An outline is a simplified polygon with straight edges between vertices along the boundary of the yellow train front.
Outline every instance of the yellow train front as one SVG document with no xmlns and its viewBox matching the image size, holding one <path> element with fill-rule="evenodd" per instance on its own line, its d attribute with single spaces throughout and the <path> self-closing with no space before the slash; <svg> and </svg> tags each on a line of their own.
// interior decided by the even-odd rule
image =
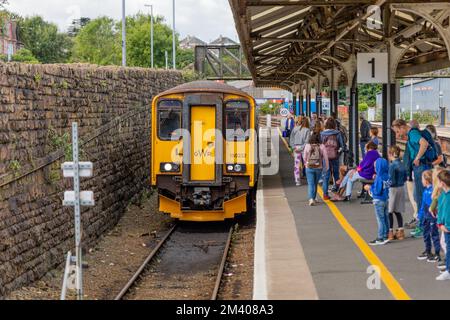
<svg viewBox="0 0 450 320">
<path fill-rule="evenodd" d="M 253 98 L 240 90 L 222 83 L 207 81 L 197 81 L 178 86 L 155 97 L 152 106 L 152 164 L 151 173 L 152 185 L 158 187 L 159 211 L 170 214 L 173 218 L 185 221 L 222 221 L 254 210 L 258 171 L 257 160 L 257 143 L 255 102 Z"/>
</svg>

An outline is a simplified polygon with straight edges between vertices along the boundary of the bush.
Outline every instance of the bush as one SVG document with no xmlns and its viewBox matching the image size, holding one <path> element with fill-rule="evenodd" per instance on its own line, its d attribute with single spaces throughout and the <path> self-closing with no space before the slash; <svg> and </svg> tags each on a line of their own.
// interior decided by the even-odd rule
<svg viewBox="0 0 450 320">
<path fill-rule="evenodd" d="M 280 104 L 276 103 L 265 102 L 265 103 L 261 105 L 259 110 L 261 114 L 265 115 L 270 114 L 275 115 L 279 113 L 281 106 Z M 272 104 L 272 108 L 270 107 Z"/>
<path fill-rule="evenodd" d="M 19 50 L 12 56 L 12 61 L 17 62 L 27 63 L 32 64 L 38 64 L 39 62 L 39 60 L 35 58 L 30 50 L 24 48 Z"/>
<path fill-rule="evenodd" d="M 439 120 L 439 115 L 435 115 L 432 111 L 428 110 L 424 111 L 413 112 L 413 119 L 418 121 L 421 124 L 432 124 Z M 400 115 L 401 118 L 407 121 L 411 121 L 410 112 L 402 112 Z"/>
<path fill-rule="evenodd" d="M 363 102 L 361 103 L 359 103 L 358 110 L 359 108 L 359 112 L 364 112 L 368 111 L 369 107 L 367 103 Z"/>
</svg>

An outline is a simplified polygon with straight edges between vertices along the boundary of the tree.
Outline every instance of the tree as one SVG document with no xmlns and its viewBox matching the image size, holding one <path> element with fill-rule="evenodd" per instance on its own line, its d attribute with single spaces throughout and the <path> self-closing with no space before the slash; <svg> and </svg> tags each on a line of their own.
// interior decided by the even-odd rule
<svg viewBox="0 0 450 320">
<path fill-rule="evenodd" d="M 86 62 L 101 65 L 120 65 L 121 61 L 121 48 L 120 50 L 121 40 L 117 28 L 116 23 L 113 19 L 106 17 L 101 17 L 91 21 L 85 26 L 80 31 L 74 40 L 73 56 L 72 60 L 76 62 Z"/>
<path fill-rule="evenodd" d="M 151 41 L 150 32 L 151 28 L 149 15 L 138 14 L 127 18 L 127 48 L 128 62 L 129 66 L 146 67 L 151 67 Z M 165 50 L 169 55 L 169 66 L 171 66 L 172 48 L 172 29 L 164 23 L 164 17 L 158 16 L 154 18 L 154 67 L 165 68 Z M 179 49 L 178 35 L 176 33 L 177 61 L 177 67 L 182 68 L 193 62 L 193 52 L 191 62 L 187 62 L 190 53 Z"/>
<path fill-rule="evenodd" d="M 70 56 L 71 52 L 72 43 L 67 34 L 59 33 L 56 24 L 51 23 L 44 21 L 42 17 L 38 16 L 34 16 L 19 20 L 18 27 L 19 39 L 25 44 L 25 48 L 31 51 L 36 58 L 43 63 L 62 63 L 67 62 Z"/>
<path fill-rule="evenodd" d="M 70 37 L 75 37 L 79 33 L 82 28 L 88 24 L 91 20 L 91 19 L 86 17 L 82 17 L 79 19 L 74 19 L 69 27 L 67 32 Z"/>
<path fill-rule="evenodd" d="M 180 69 L 184 69 L 188 67 L 194 63 L 194 50 L 192 49 L 184 49 L 178 48 L 177 53 L 177 67 Z"/>
<path fill-rule="evenodd" d="M 12 61 L 19 62 L 35 64 L 39 63 L 39 60 L 35 58 L 30 50 L 23 48 L 25 49 L 21 49 L 15 53 L 12 57 Z"/>
<path fill-rule="evenodd" d="M 371 108 L 376 106 L 376 95 L 382 91 L 382 86 L 378 84 L 374 85 L 370 84 L 362 84 L 358 86 L 359 98 L 359 102 L 364 103 L 365 103 Z"/>
</svg>

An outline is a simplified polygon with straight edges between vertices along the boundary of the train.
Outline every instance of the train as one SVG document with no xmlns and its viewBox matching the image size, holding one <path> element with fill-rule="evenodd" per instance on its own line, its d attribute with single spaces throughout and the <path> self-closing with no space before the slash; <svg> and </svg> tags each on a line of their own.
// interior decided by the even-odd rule
<svg viewBox="0 0 450 320">
<path fill-rule="evenodd" d="M 152 103 L 151 168 L 151 183 L 158 191 L 158 201 L 159 211 L 181 221 L 207 222 L 233 219 L 237 216 L 254 212 L 256 207 L 256 192 L 259 172 L 258 159 L 258 127 L 255 100 L 245 92 L 223 83 L 211 81 L 195 81 L 177 86 L 156 96 Z"/>
</svg>

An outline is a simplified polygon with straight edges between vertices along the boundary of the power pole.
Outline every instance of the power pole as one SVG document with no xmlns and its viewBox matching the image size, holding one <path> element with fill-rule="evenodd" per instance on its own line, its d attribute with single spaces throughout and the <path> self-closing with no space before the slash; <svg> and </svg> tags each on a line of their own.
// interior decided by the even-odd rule
<svg viewBox="0 0 450 320">
<path fill-rule="evenodd" d="M 176 49 L 175 28 L 176 24 L 175 23 L 175 0 L 173 0 L 173 69 L 176 70 Z"/>
<path fill-rule="evenodd" d="M 153 70 L 154 66 L 154 22 L 153 9 L 153 5 L 147 5 L 147 4 L 144 6 L 152 8 L 151 9 L 151 67 Z"/>
<path fill-rule="evenodd" d="M 126 67 L 127 63 L 126 50 L 126 19 L 125 4 L 125 0 L 122 0 L 122 66 L 125 67 Z"/>
</svg>

